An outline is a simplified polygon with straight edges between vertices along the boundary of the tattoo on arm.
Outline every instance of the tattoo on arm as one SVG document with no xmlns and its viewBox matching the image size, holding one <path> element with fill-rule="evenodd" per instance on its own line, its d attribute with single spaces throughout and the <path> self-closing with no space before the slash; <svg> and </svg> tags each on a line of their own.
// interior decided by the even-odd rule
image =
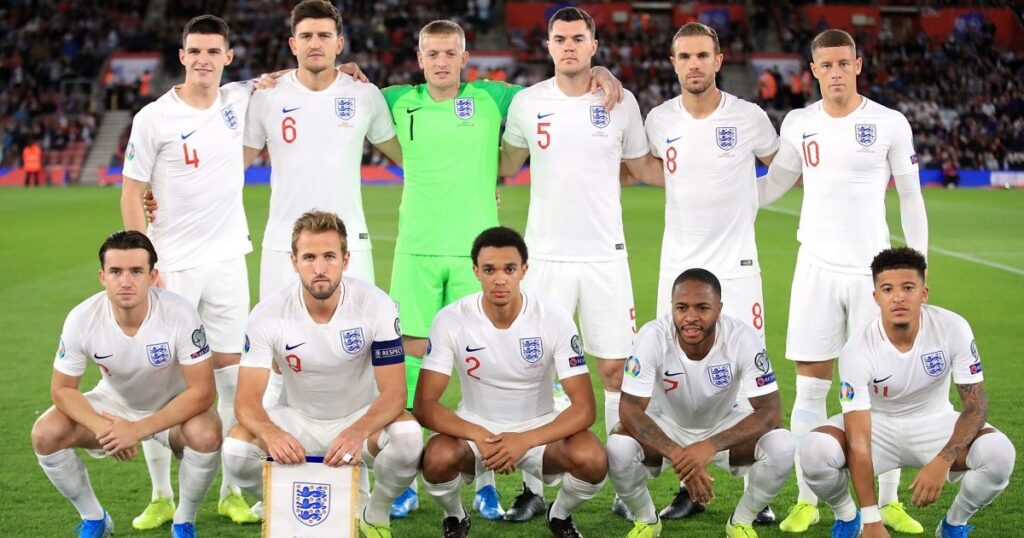
<svg viewBox="0 0 1024 538">
<path fill-rule="evenodd" d="M 987 419 L 988 407 L 987 397 L 982 382 L 972 384 L 956 385 L 963 407 L 959 417 L 956 422 L 950 439 L 939 453 L 939 457 L 952 465 L 960 453 L 976 438 L 978 433 L 984 426 Z"/>
<path fill-rule="evenodd" d="M 642 399 L 622 391 L 621 395 L 622 403 L 629 407 L 634 407 L 640 411 L 626 414 L 620 417 L 622 425 L 633 437 L 643 445 L 652 447 L 661 452 L 662 457 L 678 444 L 668 437 L 645 411 L 646 407 Z"/>
<path fill-rule="evenodd" d="M 781 402 L 778 392 L 768 394 L 750 399 L 754 412 L 735 425 L 712 436 L 709 440 L 718 451 L 725 450 L 761 436 L 775 428 L 778 427 L 781 415 Z"/>
</svg>

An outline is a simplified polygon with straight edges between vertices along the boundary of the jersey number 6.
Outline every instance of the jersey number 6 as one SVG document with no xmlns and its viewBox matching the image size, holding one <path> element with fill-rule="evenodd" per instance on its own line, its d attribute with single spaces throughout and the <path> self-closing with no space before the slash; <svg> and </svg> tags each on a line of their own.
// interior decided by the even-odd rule
<svg viewBox="0 0 1024 538">
<path fill-rule="evenodd" d="M 295 127 L 296 121 L 293 117 L 287 116 L 282 121 L 281 127 L 282 139 L 289 144 L 293 143 L 296 139 L 297 135 L 297 131 Z"/>
</svg>

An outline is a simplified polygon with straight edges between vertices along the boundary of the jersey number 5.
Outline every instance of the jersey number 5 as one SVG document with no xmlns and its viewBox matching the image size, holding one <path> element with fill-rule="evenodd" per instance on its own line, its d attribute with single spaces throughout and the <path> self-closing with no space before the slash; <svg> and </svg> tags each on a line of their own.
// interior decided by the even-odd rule
<svg viewBox="0 0 1024 538">
<path fill-rule="evenodd" d="M 186 166 L 189 165 L 193 165 L 197 169 L 199 165 L 199 160 L 197 155 L 197 151 L 193 149 L 190 156 L 188 147 L 187 143 L 183 143 L 184 162 Z"/>
<path fill-rule="evenodd" d="M 551 137 L 550 133 L 544 128 L 550 127 L 551 123 L 549 122 L 538 122 L 537 127 L 537 134 L 541 137 L 538 141 L 538 146 L 542 149 L 547 149 L 550 145 L 551 141 Z"/>
</svg>

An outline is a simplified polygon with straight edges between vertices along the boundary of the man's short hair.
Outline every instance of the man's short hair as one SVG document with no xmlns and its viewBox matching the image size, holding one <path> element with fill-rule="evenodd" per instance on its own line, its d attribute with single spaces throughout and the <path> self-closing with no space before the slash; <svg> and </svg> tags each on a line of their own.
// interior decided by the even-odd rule
<svg viewBox="0 0 1024 538">
<path fill-rule="evenodd" d="M 308 19 L 330 19 L 334 20 L 337 34 L 340 36 L 342 31 L 342 19 L 341 15 L 335 6 L 328 2 L 323 0 L 304 0 L 295 6 L 291 12 L 290 24 L 292 33 L 294 36 L 298 24 L 303 20 Z"/>
<path fill-rule="evenodd" d="M 709 26 L 699 22 L 690 22 L 679 28 L 673 37 L 671 44 L 673 56 L 674 54 L 674 44 L 677 38 L 683 37 L 704 36 L 711 38 L 714 46 L 714 50 L 715 54 L 721 54 L 720 42 L 716 31 Z"/>
<path fill-rule="evenodd" d="M 477 265 L 478 257 L 481 250 L 486 247 L 502 248 L 507 247 L 515 247 L 518 251 L 522 259 L 524 265 L 528 259 L 528 250 L 525 242 L 521 234 L 514 229 L 502 226 L 497 226 L 485 230 L 476 237 L 472 245 L 471 256 L 474 266 Z"/>
<path fill-rule="evenodd" d="M 296 221 L 293 227 L 291 242 L 291 249 L 293 254 L 297 254 L 297 242 L 302 232 L 307 231 L 315 234 L 322 233 L 335 232 L 339 235 L 341 242 L 341 250 L 343 253 L 347 251 L 347 230 L 341 218 L 334 213 L 330 212 L 316 210 L 312 210 L 301 215 Z"/>
<path fill-rule="evenodd" d="M 226 48 L 230 48 L 230 30 L 228 24 L 222 19 L 213 15 L 206 14 L 195 17 L 186 23 L 182 33 L 182 47 L 184 48 L 188 34 L 194 34 L 221 35 L 224 39 Z"/>
<path fill-rule="evenodd" d="M 101 246 L 98 253 L 101 269 L 105 268 L 105 253 L 109 250 L 125 250 L 142 249 L 147 251 L 148 255 L 149 269 L 153 269 L 158 260 L 156 250 L 150 239 L 144 234 L 138 231 L 122 230 L 110 234 L 105 240 Z"/>
<path fill-rule="evenodd" d="M 462 50 L 466 50 L 466 40 L 464 30 L 456 22 L 449 20 L 436 20 L 429 23 L 422 28 L 419 33 L 418 42 L 420 50 L 422 50 L 425 36 L 438 36 L 442 37 L 452 35 L 458 35 Z"/>
<path fill-rule="evenodd" d="M 918 251 L 910 247 L 903 246 L 884 250 L 874 257 L 871 264 L 872 278 L 876 281 L 879 274 L 885 271 L 903 269 L 911 269 L 916 271 L 922 279 L 925 279 L 925 274 L 927 267 L 927 263 L 925 257 Z"/>
<path fill-rule="evenodd" d="M 584 21 L 590 33 L 592 38 L 596 38 L 596 27 L 593 18 L 585 11 L 576 7 L 565 7 L 555 12 L 549 20 L 548 29 L 549 35 L 552 30 L 553 26 L 556 21 L 570 22 L 579 21 Z"/>
<path fill-rule="evenodd" d="M 692 268 L 683 272 L 677 276 L 671 288 L 673 295 L 676 288 L 681 284 L 688 281 L 698 281 L 711 286 L 717 296 L 721 298 L 722 289 L 719 279 L 711 272 L 702 268 Z"/>
<path fill-rule="evenodd" d="M 821 48 L 843 47 L 847 46 L 852 48 L 856 55 L 856 45 L 854 39 L 848 32 L 838 29 L 828 29 L 818 34 L 811 42 L 810 50 L 813 57 L 814 52 Z"/>
</svg>

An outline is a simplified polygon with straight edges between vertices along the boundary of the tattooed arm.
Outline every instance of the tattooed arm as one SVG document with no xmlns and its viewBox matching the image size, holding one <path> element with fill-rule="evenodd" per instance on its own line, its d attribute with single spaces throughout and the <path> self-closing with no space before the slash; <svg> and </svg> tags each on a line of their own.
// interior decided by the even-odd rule
<svg viewBox="0 0 1024 538">
<path fill-rule="evenodd" d="M 986 423 L 988 411 L 987 397 L 982 382 L 970 384 L 957 384 L 957 388 L 962 404 L 962 410 L 955 424 L 953 432 L 949 440 L 939 453 L 920 471 L 910 487 L 914 491 L 911 502 L 915 506 L 926 506 L 934 502 L 939 496 L 949 471 L 959 455 L 972 443 Z"/>
<path fill-rule="evenodd" d="M 651 398 L 636 396 L 622 391 L 619 409 L 620 421 L 627 433 L 639 442 L 642 446 L 651 448 L 661 456 L 672 460 L 671 453 L 680 451 L 683 447 L 669 438 L 645 411 L 649 404 Z"/>
</svg>

